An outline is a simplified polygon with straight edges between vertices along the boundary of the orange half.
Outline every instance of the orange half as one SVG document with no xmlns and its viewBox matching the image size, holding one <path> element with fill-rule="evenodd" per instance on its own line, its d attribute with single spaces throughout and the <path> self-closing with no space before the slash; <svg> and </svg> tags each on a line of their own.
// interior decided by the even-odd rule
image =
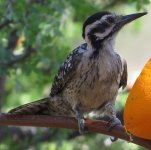
<svg viewBox="0 0 151 150">
<path fill-rule="evenodd" d="M 131 133 L 136 136 L 147 139 L 150 139 L 151 141 L 151 59 L 149 59 L 149 60 L 145 66 L 144 67 L 141 73 L 134 84 L 130 93 L 127 99 L 126 104 L 124 110 L 124 125 L 127 131 Z"/>
</svg>

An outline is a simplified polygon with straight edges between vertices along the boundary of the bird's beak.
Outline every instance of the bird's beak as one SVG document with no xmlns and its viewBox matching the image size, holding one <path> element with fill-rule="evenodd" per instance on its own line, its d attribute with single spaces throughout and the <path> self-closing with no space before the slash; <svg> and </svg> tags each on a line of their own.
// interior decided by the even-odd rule
<svg viewBox="0 0 151 150">
<path fill-rule="evenodd" d="M 136 19 L 137 19 L 147 14 L 147 12 L 142 12 L 144 13 L 137 13 L 124 16 L 122 16 L 118 22 L 117 21 L 117 25 L 120 27 L 123 27 L 124 25 L 133 21 Z"/>
</svg>

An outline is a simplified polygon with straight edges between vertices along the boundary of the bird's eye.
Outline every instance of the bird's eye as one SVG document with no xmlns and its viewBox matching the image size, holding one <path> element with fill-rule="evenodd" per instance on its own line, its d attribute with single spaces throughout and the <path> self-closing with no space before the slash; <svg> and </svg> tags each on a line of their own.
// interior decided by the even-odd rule
<svg viewBox="0 0 151 150">
<path fill-rule="evenodd" d="M 114 22 L 114 18 L 110 16 L 110 17 L 107 18 L 107 21 L 111 23 L 112 23 Z"/>
</svg>

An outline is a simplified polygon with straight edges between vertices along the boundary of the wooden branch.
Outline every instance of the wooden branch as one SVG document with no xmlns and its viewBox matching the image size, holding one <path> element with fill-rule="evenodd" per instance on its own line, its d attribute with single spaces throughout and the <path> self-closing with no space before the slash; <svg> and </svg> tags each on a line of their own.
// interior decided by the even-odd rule
<svg viewBox="0 0 151 150">
<path fill-rule="evenodd" d="M 0 125 L 4 125 L 23 126 L 29 126 L 42 127 L 59 128 L 63 128 L 79 130 L 78 129 L 77 121 L 74 118 L 59 116 L 38 115 L 22 115 L 4 114 L 0 114 Z M 118 126 L 113 129 L 110 132 L 108 131 L 107 122 L 98 120 L 94 120 L 86 119 L 85 121 L 86 131 L 100 133 L 112 136 L 128 141 L 130 141 L 130 138 L 128 134 L 127 134 L 122 126 Z M 134 136 L 132 141 L 131 142 L 144 147 L 147 148 L 151 148 L 151 141 L 149 140 L 142 139 Z"/>
<path fill-rule="evenodd" d="M 26 51 L 22 54 L 18 56 L 16 56 L 12 59 L 4 63 L 5 68 L 6 67 L 10 67 L 18 63 L 22 62 L 27 58 L 33 53 L 37 51 L 36 50 L 30 46 L 29 46 L 24 50 Z"/>
<path fill-rule="evenodd" d="M 16 29 L 12 29 L 9 34 L 8 39 L 7 45 L 6 48 L 8 50 L 14 50 L 16 48 L 18 39 L 19 39 L 19 36 L 17 35 L 18 29 L 14 28 Z"/>
</svg>

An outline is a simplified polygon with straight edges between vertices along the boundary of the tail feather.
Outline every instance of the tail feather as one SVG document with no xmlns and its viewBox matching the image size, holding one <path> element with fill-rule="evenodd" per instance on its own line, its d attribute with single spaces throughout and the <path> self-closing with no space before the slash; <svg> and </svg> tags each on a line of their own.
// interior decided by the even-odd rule
<svg viewBox="0 0 151 150">
<path fill-rule="evenodd" d="M 33 102 L 22 105 L 13 109 L 8 112 L 8 113 L 13 114 L 29 115 L 42 114 L 40 115 L 45 114 L 49 114 L 48 106 L 49 102 L 49 99 L 51 98 L 44 98 Z"/>
<path fill-rule="evenodd" d="M 50 97 L 46 97 L 48 98 L 44 98 L 30 103 L 25 104 L 13 109 L 8 112 L 9 114 L 13 114 L 28 115 L 59 115 L 74 116 L 75 113 L 74 112 L 70 104 L 66 101 L 61 100 L 57 99 L 54 100 L 54 99 Z"/>
</svg>

